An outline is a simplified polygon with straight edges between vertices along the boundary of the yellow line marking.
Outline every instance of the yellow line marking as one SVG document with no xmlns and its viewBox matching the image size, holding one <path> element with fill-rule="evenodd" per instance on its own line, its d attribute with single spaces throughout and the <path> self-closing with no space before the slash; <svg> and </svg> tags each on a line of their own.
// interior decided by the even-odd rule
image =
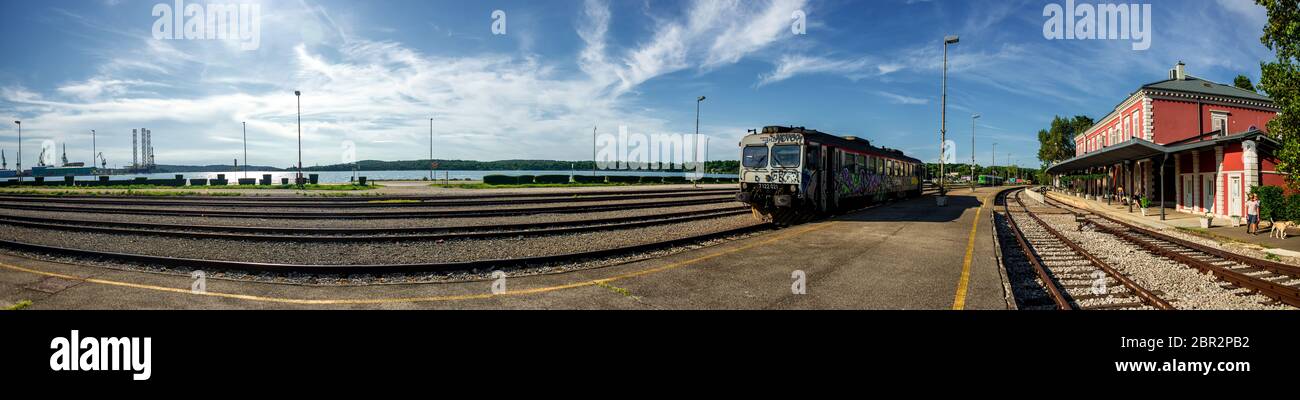
<svg viewBox="0 0 1300 400">
<path fill-rule="evenodd" d="M 956 292 L 952 310 L 963 310 L 965 305 L 968 289 L 970 273 L 970 267 L 973 257 L 973 251 L 975 244 L 978 224 L 980 219 L 980 215 L 988 200 L 987 195 L 981 202 L 981 206 L 977 210 L 970 230 L 968 242 L 964 257 L 962 271 Z"/>
<path fill-rule="evenodd" d="M 349 305 L 429 302 L 485 299 L 501 296 L 516 296 L 536 294 L 595 285 L 671 270 L 703 261 L 765 245 L 791 237 L 830 227 L 839 223 L 834 221 L 785 232 L 760 241 L 682 261 L 668 264 L 658 267 L 625 273 L 606 278 L 576 282 L 561 285 L 510 291 L 499 294 L 484 293 L 478 294 L 393 298 L 359 299 L 316 299 L 284 298 L 217 292 L 196 292 L 186 289 L 134 283 L 94 278 L 83 278 L 75 276 L 38 270 L 0 263 L 0 268 L 40 275 L 97 284 L 174 293 L 254 301 L 290 304 L 315 305 Z"/>
</svg>

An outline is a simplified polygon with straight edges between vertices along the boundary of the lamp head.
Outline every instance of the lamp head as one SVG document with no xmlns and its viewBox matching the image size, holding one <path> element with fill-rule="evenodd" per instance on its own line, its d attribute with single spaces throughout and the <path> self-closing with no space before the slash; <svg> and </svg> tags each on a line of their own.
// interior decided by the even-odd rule
<svg viewBox="0 0 1300 400">
<path fill-rule="evenodd" d="M 21 121 L 14 121 L 15 124 L 21 125 Z"/>
<path fill-rule="evenodd" d="M 300 96 L 301 94 L 301 92 L 299 91 L 294 91 L 295 96 Z"/>
<path fill-rule="evenodd" d="M 699 96 L 697 100 L 697 102 L 700 101 L 704 101 L 706 98 L 706 96 Z"/>
<path fill-rule="evenodd" d="M 977 119 L 981 117 L 981 115 L 979 114 L 973 114 L 972 117 L 973 119 Z"/>
<path fill-rule="evenodd" d="M 959 42 L 959 36 L 957 35 L 950 35 L 945 37 L 944 42 L 946 44 L 955 44 Z"/>
</svg>

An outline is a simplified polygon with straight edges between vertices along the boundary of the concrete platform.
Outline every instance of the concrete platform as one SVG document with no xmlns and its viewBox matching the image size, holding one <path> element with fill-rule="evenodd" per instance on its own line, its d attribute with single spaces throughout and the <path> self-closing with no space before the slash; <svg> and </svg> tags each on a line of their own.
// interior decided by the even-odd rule
<svg viewBox="0 0 1300 400">
<path fill-rule="evenodd" d="M 937 208 L 931 196 L 885 205 L 820 222 L 791 227 L 755 237 L 650 260 L 577 272 L 507 279 L 506 293 L 493 295 L 490 281 L 437 284 L 323 287 L 208 280 L 206 293 L 191 293 L 189 277 L 47 262 L 0 254 L 0 306 L 31 299 L 33 309 L 266 309 L 270 308 L 457 309 L 1008 309 L 1008 302 L 989 220 L 996 188 L 982 188 L 973 193 L 961 189 L 950 194 L 949 207 Z M 791 293 L 796 274 L 805 278 L 806 294 Z"/>
<path fill-rule="evenodd" d="M 1087 200 L 1081 197 L 1055 192 L 1048 194 L 1054 199 L 1102 213 L 1129 222 L 1157 229 L 1175 229 L 1194 234 L 1210 239 L 1242 245 L 1282 256 L 1300 257 L 1300 231 L 1292 229 L 1291 236 L 1285 239 L 1268 237 L 1269 222 L 1265 221 L 1261 224 L 1261 234 L 1249 235 L 1243 220 L 1239 226 L 1232 227 L 1230 221 L 1225 218 L 1216 218 L 1209 229 L 1201 228 L 1198 214 L 1179 212 L 1169 208 L 1165 208 L 1165 220 L 1160 219 L 1159 210 L 1155 208 L 1150 209 L 1147 216 L 1143 216 L 1135 205 L 1132 212 L 1128 212 L 1128 207 L 1117 202 L 1107 205 L 1105 201 Z"/>
</svg>

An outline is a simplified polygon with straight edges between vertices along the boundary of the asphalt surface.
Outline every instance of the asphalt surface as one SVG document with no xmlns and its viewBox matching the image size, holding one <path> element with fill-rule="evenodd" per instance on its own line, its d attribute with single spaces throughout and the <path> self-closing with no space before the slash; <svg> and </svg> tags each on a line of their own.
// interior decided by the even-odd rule
<svg viewBox="0 0 1300 400">
<path fill-rule="evenodd" d="M 948 207 L 937 208 L 931 196 L 880 206 L 823 221 L 795 226 L 724 244 L 633 263 L 561 274 L 504 279 L 505 293 L 493 294 L 494 281 L 407 285 L 320 287 L 206 279 L 206 292 L 193 292 L 191 277 L 116 270 L 48 262 L 0 254 L 0 307 L 30 299 L 32 309 L 279 309 L 283 308 L 436 309 L 953 309 L 956 302 L 966 309 L 1008 309 L 1002 276 L 995 255 L 990 216 L 995 189 L 985 188 L 973 194 L 964 189 L 951 192 Z M 965 296 L 959 296 L 968 248 L 970 253 Z M 797 277 L 803 277 L 804 294 L 793 294 Z M 978 213 L 978 225 L 970 242 Z"/>
</svg>

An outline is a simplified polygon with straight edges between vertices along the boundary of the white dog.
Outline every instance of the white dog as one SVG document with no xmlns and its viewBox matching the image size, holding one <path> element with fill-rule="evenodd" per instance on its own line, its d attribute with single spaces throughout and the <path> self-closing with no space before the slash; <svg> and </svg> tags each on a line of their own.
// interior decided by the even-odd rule
<svg viewBox="0 0 1300 400">
<path fill-rule="evenodd" d="M 1294 223 L 1289 221 L 1277 221 L 1275 222 L 1271 222 L 1271 228 L 1270 237 L 1276 238 L 1287 239 L 1287 234 L 1286 229 L 1294 225 Z"/>
</svg>

